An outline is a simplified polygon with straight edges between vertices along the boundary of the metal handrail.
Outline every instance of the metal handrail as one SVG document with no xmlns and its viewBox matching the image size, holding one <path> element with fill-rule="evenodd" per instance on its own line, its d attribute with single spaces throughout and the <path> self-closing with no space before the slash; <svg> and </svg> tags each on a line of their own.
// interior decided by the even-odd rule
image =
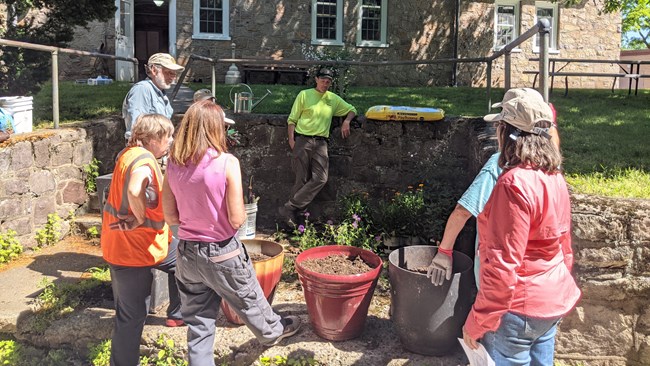
<svg viewBox="0 0 650 366">
<path fill-rule="evenodd" d="M 292 60 L 229 58 L 220 59 L 191 54 L 185 68 L 171 94 L 171 100 L 173 101 L 194 60 L 207 62 L 211 63 L 212 79 L 212 93 L 216 96 L 216 65 L 220 63 L 234 63 L 288 65 L 338 65 L 361 66 L 383 66 L 406 65 L 434 64 L 449 63 L 455 64 L 462 63 L 487 63 L 487 74 L 486 93 L 488 101 L 488 111 L 491 111 L 491 96 L 492 64 L 494 60 L 502 56 L 506 57 L 504 70 L 505 76 L 504 84 L 506 90 L 510 88 L 511 80 L 510 54 L 513 49 L 536 34 L 540 34 L 540 81 L 540 92 L 546 101 L 548 101 L 548 49 L 550 29 L 550 24 L 547 19 L 542 19 L 530 29 L 505 46 L 488 57 L 468 58 L 450 58 L 427 60 L 379 61 L 354 61 Z"/>
<path fill-rule="evenodd" d="M 132 58 L 78 50 L 44 45 L 17 41 L 0 38 L 0 45 L 5 46 L 28 49 L 45 52 L 50 52 L 52 55 L 52 85 L 53 119 L 55 129 L 59 128 L 59 104 L 58 71 L 58 53 L 63 53 L 94 57 L 105 58 L 130 62 L 134 63 L 135 69 L 136 71 L 138 68 L 138 62 L 137 58 Z"/>
</svg>

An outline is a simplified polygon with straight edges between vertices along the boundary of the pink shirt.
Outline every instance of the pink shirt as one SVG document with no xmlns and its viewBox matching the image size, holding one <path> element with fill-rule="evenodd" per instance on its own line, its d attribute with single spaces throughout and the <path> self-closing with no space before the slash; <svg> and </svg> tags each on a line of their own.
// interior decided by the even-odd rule
<svg viewBox="0 0 650 366">
<path fill-rule="evenodd" d="M 179 239 L 193 241 L 213 242 L 226 240 L 234 236 L 237 231 L 229 223 L 226 199 L 226 163 L 232 155 L 227 153 L 219 154 L 210 148 L 198 165 L 179 166 L 170 161 L 167 171 L 167 176 L 170 187 L 175 197 L 179 214 L 180 223 L 178 233 Z"/>
<path fill-rule="evenodd" d="M 480 267 L 480 290 L 463 328 L 472 339 L 480 339 L 486 332 L 497 330 L 503 313 L 510 312 L 540 318 L 550 318 L 562 316 L 571 310 L 580 298 L 580 292 L 571 274 L 573 255 L 571 244 L 571 216 L 569 196 L 565 180 L 561 174 L 549 174 L 526 167 L 517 167 L 506 171 L 500 176 L 492 194 L 478 220 Z"/>
</svg>

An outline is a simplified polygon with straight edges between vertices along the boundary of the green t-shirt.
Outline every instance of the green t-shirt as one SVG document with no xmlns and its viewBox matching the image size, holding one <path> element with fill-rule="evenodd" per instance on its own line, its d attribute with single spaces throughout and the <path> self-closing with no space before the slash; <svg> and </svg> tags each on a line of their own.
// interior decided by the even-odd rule
<svg viewBox="0 0 650 366">
<path fill-rule="evenodd" d="M 351 111 L 356 114 L 356 109 L 337 95 L 329 91 L 321 93 L 314 88 L 301 91 L 296 98 L 288 118 L 288 123 L 296 126 L 295 132 L 305 135 L 329 137 L 331 122 L 333 116 L 345 116 Z"/>
</svg>

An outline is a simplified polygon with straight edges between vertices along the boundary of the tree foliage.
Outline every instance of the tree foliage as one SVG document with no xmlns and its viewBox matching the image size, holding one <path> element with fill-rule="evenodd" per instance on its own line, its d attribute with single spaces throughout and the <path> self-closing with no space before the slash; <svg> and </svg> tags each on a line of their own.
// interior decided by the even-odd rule
<svg viewBox="0 0 650 366">
<path fill-rule="evenodd" d="M 113 0 L 0 0 L 0 4 L 6 4 L 6 19 L 0 19 L 0 38 L 60 47 L 65 47 L 73 39 L 75 27 L 86 27 L 88 23 L 95 20 L 104 21 L 113 16 L 115 9 Z M 0 95 L 23 95 L 37 91 L 42 83 L 51 77 L 51 70 L 50 65 L 51 55 L 47 52 L 27 50 L 13 47 L 0 47 Z"/>
</svg>

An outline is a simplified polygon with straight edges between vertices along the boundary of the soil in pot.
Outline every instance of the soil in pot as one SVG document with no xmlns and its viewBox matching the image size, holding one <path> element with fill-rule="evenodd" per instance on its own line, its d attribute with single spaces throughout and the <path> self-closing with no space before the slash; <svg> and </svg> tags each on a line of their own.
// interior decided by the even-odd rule
<svg viewBox="0 0 650 366">
<path fill-rule="evenodd" d="M 257 262 L 271 258 L 271 256 L 266 255 L 262 253 L 249 253 L 249 256 L 252 262 Z"/>
<path fill-rule="evenodd" d="M 309 259 L 302 262 L 304 268 L 317 273 L 336 275 L 353 275 L 362 274 L 368 272 L 373 269 L 359 256 L 355 256 L 349 257 L 343 254 L 335 254 L 320 258 Z"/>
</svg>

